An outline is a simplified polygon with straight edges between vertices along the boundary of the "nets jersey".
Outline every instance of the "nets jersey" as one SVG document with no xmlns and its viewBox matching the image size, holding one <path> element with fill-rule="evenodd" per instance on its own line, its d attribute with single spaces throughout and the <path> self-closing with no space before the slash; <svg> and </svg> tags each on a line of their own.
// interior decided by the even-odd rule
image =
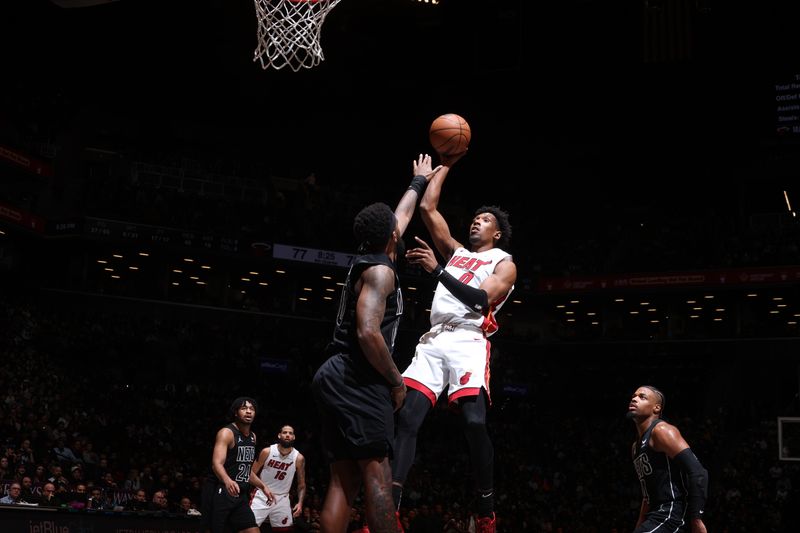
<svg viewBox="0 0 800 533">
<path fill-rule="evenodd" d="M 255 459 L 255 435 L 251 432 L 247 435 L 242 434 L 235 424 L 231 424 L 227 427 L 234 433 L 234 446 L 228 450 L 224 464 L 224 469 L 230 478 L 238 483 L 243 494 L 247 494 L 249 490 L 249 486 L 250 472 L 252 464 Z M 212 474 L 215 481 L 217 477 Z"/>
<path fill-rule="evenodd" d="M 663 503 L 673 501 L 684 501 L 686 497 L 685 481 L 678 466 L 664 453 L 657 452 L 649 446 L 650 437 L 655 426 L 663 421 L 657 418 L 634 445 L 633 452 L 634 469 L 640 482 L 643 500 L 649 503 L 651 509 Z"/>
<path fill-rule="evenodd" d="M 270 445 L 268 456 L 264 463 L 260 476 L 261 480 L 266 484 L 275 495 L 288 494 L 291 488 L 293 479 L 296 471 L 296 460 L 299 453 L 297 449 L 293 448 L 291 452 L 285 456 L 281 454 L 277 444 Z"/>
<path fill-rule="evenodd" d="M 365 369 L 370 373 L 377 373 L 364 355 L 357 337 L 357 324 L 356 309 L 358 298 L 355 287 L 362 273 L 368 268 L 375 265 L 385 265 L 393 270 L 396 290 L 387 297 L 384 315 L 381 322 L 381 332 L 390 353 L 393 353 L 400 318 L 403 312 L 403 299 L 398 276 L 394 265 L 388 256 L 384 254 L 371 254 L 357 257 L 352 263 L 342 290 L 333 338 L 328 348 L 329 353 L 337 353 L 346 354 L 356 366 Z"/>
<path fill-rule="evenodd" d="M 489 336 L 496 332 L 498 328 L 495 318 L 495 314 L 502 306 L 514 288 L 513 285 L 507 293 L 493 302 L 489 302 L 490 308 L 486 316 L 471 309 L 455 297 L 443 284 L 438 283 L 434 296 L 431 309 L 431 324 L 435 325 L 448 323 L 455 324 L 469 324 L 479 327 Z M 494 248 L 481 252 L 473 252 L 461 247 L 456 249 L 445 267 L 447 272 L 460 281 L 474 288 L 479 288 L 483 281 L 493 273 L 497 265 L 503 260 L 512 256 L 499 248 Z"/>
</svg>

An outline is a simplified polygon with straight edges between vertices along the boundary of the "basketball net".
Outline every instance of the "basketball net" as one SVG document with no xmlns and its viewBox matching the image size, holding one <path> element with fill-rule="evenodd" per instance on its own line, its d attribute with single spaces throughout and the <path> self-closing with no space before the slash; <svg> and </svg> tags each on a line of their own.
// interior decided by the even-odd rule
<svg viewBox="0 0 800 533">
<path fill-rule="evenodd" d="M 320 40 L 322 26 L 327 15 L 340 0 L 254 0 L 258 24 L 257 34 L 258 44 L 254 56 L 254 61 L 259 60 L 263 69 L 271 68 L 280 69 L 287 66 L 296 72 L 303 68 L 310 68 L 319 64 L 324 58 Z"/>
</svg>

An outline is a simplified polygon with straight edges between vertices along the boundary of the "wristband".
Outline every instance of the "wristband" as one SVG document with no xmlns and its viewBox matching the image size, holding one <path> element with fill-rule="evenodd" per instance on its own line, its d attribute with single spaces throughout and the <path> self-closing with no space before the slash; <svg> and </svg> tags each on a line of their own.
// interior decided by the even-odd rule
<svg viewBox="0 0 800 533">
<path fill-rule="evenodd" d="M 418 175 L 413 177 L 410 184 L 408 188 L 415 191 L 420 198 L 423 194 L 428 182 L 425 177 L 421 175 Z"/>
</svg>

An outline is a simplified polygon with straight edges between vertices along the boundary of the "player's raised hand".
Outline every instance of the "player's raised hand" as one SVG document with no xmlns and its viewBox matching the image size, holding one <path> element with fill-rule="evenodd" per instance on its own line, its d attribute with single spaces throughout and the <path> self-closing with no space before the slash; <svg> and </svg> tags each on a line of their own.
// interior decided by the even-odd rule
<svg viewBox="0 0 800 533">
<path fill-rule="evenodd" d="M 418 159 L 413 162 L 413 168 L 414 176 L 420 175 L 426 178 L 427 182 L 431 179 L 442 166 L 443 165 L 439 165 L 435 168 L 432 168 L 432 159 L 430 155 L 426 154 L 419 154 Z"/>
<path fill-rule="evenodd" d="M 434 271 L 438 265 L 438 262 L 432 249 L 425 241 L 416 236 L 414 236 L 419 246 L 408 250 L 406 253 L 406 260 L 412 264 L 419 264 L 426 272 L 430 273 Z"/>
</svg>

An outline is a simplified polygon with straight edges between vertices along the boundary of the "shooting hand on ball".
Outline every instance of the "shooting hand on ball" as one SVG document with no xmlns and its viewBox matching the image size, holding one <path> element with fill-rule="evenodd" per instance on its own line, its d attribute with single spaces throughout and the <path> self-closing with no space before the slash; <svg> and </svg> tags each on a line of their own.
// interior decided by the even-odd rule
<svg viewBox="0 0 800 533">
<path fill-rule="evenodd" d="M 449 168 L 453 166 L 459 159 L 467 153 L 468 147 L 462 151 L 458 153 L 450 154 L 441 154 L 440 156 L 442 164 L 441 166 L 444 166 Z"/>
</svg>

